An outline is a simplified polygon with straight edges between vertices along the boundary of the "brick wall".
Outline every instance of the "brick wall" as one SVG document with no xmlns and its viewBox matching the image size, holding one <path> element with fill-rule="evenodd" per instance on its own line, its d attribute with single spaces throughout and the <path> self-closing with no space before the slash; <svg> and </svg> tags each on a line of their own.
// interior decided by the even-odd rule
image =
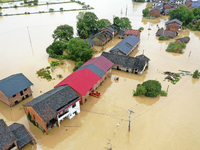
<svg viewBox="0 0 200 150">
<path fill-rule="evenodd" d="M 16 101 L 19 102 L 21 102 L 23 98 L 26 99 L 26 95 L 31 96 L 32 94 L 31 89 L 29 86 L 25 92 L 23 89 L 22 93 L 23 91 L 23 95 L 21 96 L 20 92 L 15 95 L 17 96 L 14 97 L 12 96 L 8 98 L 9 100 L 10 106 L 14 106 Z"/>
<path fill-rule="evenodd" d="M 163 8 L 164 9 L 170 9 L 172 7 L 168 5 L 164 5 Z"/>
<path fill-rule="evenodd" d="M 177 43 L 183 43 L 179 40 L 174 41 Z"/>
<path fill-rule="evenodd" d="M 24 106 L 25 113 L 28 114 L 28 112 L 29 112 L 33 120 L 35 120 L 45 131 L 47 135 L 48 133 L 47 129 L 46 124 L 41 118 L 35 111 L 32 107 L 28 106 Z"/>
<path fill-rule="evenodd" d="M 0 90 L 0 101 L 1 101 L 8 105 L 9 107 L 10 105 L 8 99 Z"/>
<path fill-rule="evenodd" d="M 168 30 L 178 32 L 179 30 L 180 25 L 178 23 L 174 22 L 172 23 L 171 23 L 167 25 L 166 26 L 166 30 Z"/>
<path fill-rule="evenodd" d="M 151 18 L 152 17 L 156 17 L 157 14 L 157 17 L 160 17 L 160 13 L 162 13 L 158 10 L 157 9 L 150 11 Z"/>
</svg>

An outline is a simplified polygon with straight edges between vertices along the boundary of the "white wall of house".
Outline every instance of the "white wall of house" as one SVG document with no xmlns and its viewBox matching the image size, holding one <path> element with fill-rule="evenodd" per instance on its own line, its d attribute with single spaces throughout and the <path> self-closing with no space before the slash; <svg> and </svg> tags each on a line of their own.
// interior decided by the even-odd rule
<svg viewBox="0 0 200 150">
<path fill-rule="evenodd" d="M 61 113 L 57 115 L 58 123 L 59 127 L 60 126 L 60 122 L 64 120 L 66 118 L 71 119 L 76 115 L 74 114 L 79 114 L 80 112 L 80 104 L 78 100 L 76 103 L 69 107 L 64 111 Z"/>
</svg>

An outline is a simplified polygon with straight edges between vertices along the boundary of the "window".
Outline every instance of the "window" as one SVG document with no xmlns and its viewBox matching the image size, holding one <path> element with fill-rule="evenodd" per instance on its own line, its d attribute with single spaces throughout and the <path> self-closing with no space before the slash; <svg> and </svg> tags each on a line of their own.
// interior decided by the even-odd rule
<svg viewBox="0 0 200 150">
<path fill-rule="evenodd" d="M 72 108 L 76 107 L 76 103 L 72 105 Z"/>
<path fill-rule="evenodd" d="M 28 90 L 26 89 L 28 88 L 24 89 L 24 91 Z"/>
<path fill-rule="evenodd" d="M 16 93 L 15 95 L 12 96 L 15 97 L 16 97 Z"/>
</svg>

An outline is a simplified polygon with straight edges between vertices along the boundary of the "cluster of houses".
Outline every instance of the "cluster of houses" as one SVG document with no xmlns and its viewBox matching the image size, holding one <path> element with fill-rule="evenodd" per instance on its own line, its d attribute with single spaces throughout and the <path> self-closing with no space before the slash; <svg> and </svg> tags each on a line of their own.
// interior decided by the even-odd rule
<svg viewBox="0 0 200 150">
<path fill-rule="evenodd" d="M 17 123 L 13 123 L 12 125 L 8 126 L 6 124 L 3 119 L 0 119 L 0 150 L 16 150 L 20 149 L 29 143 L 36 144 L 36 142 L 32 135 L 31 134 L 25 127 L 24 125 Z"/>
<path fill-rule="evenodd" d="M 111 72 L 112 69 L 116 69 L 135 74 L 141 75 L 148 66 L 149 59 L 145 55 L 141 55 L 134 57 L 128 56 L 140 40 L 138 37 L 140 33 L 134 31 L 138 36 L 132 35 L 132 32 L 128 31 L 130 35 L 123 34 L 124 38 L 120 43 L 115 46 L 115 48 L 110 50 L 110 52 L 104 52 L 98 57 L 90 59 L 74 72 L 68 76 L 59 83 L 51 90 L 30 101 L 23 105 L 26 115 L 30 116 L 29 120 L 34 122 L 34 124 L 48 134 L 48 130 L 55 126 L 60 126 L 61 121 L 65 119 L 65 118 L 72 119 L 75 115 L 80 113 L 80 105 L 82 105 L 88 100 L 90 93 L 95 91 L 106 79 Z M 30 87 L 32 84 L 22 73 L 18 74 L 12 75 L 4 79 L 0 80 L 0 100 L 6 104 L 11 107 L 28 97 L 32 94 Z"/>
<path fill-rule="evenodd" d="M 170 0 L 170 2 L 168 3 L 164 0 L 153 0 L 153 6 L 152 4 L 153 9 L 150 10 L 150 16 L 153 17 L 160 17 L 161 13 L 163 15 L 168 15 L 169 11 L 175 9 L 173 8 L 177 8 L 180 5 L 184 5 L 189 6 L 187 7 L 191 10 L 195 8 L 199 8 L 200 6 L 200 0 L 185 0 L 187 1 L 183 0 Z"/>
<path fill-rule="evenodd" d="M 178 31 L 180 31 L 182 26 L 182 22 L 177 19 L 173 19 L 173 20 L 168 21 L 164 24 L 166 25 L 166 30 L 162 29 L 158 29 L 157 33 L 156 31 L 156 36 L 160 36 L 162 35 L 167 36 L 171 38 L 173 38 L 177 36 L 178 35 Z"/>
</svg>

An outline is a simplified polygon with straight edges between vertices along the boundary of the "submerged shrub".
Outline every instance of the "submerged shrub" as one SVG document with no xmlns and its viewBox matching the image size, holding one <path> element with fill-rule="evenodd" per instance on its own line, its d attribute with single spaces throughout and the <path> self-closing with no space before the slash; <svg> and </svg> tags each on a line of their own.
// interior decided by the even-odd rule
<svg viewBox="0 0 200 150">
<path fill-rule="evenodd" d="M 163 89 L 161 92 L 161 96 L 167 96 L 167 91 L 166 93 Z"/>
</svg>

